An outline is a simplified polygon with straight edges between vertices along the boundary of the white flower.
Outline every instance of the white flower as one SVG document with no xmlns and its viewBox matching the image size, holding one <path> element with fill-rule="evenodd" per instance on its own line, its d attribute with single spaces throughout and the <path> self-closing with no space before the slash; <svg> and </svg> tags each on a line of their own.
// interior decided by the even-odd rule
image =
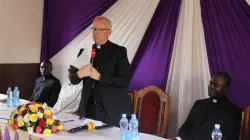
<svg viewBox="0 0 250 140">
<path fill-rule="evenodd" d="M 29 133 L 33 133 L 34 131 L 34 127 L 28 127 L 27 130 Z"/>
<path fill-rule="evenodd" d="M 14 114 L 18 114 L 18 109 L 15 109 L 11 112 Z"/>
<path fill-rule="evenodd" d="M 53 120 L 56 120 L 57 119 L 54 114 L 52 117 Z"/>
<path fill-rule="evenodd" d="M 25 123 L 29 123 L 29 118 L 30 114 L 26 114 L 23 119 L 23 120 Z"/>
<path fill-rule="evenodd" d="M 43 118 L 43 113 L 39 112 L 37 114 L 40 119 Z"/>
<path fill-rule="evenodd" d="M 42 108 L 45 109 L 47 108 L 47 104 L 45 103 L 43 103 Z"/>
<path fill-rule="evenodd" d="M 16 114 L 12 113 L 11 118 L 10 116 L 11 120 L 14 120 L 14 115 Z"/>
<path fill-rule="evenodd" d="M 28 122 L 24 124 L 28 127 L 31 126 L 30 122 Z"/>
<path fill-rule="evenodd" d="M 17 122 L 22 121 L 23 121 L 23 118 L 20 114 L 17 118 Z"/>
</svg>

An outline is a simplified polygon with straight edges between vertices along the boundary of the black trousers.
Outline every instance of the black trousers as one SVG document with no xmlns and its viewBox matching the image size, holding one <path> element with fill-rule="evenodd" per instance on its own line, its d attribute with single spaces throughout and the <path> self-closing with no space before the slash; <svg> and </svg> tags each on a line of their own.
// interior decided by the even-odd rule
<svg viewBox="0 0 250 140">
<path fill-rule="evenodd" d="M 102 103 L 97 103 L 90 99 L 88 102 L 87 107 L 86 118 L 90 118 L 91 119 L 100 121 L 106 124 L 116 126 L 111 120 L 109 116 L 107 114 Z"/>
</svg>

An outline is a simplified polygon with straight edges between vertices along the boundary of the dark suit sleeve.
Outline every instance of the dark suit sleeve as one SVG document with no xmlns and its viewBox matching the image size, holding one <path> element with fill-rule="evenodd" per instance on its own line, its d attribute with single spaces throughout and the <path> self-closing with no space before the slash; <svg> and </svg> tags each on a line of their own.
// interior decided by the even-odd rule
<svg viewBox="0 0 250 140">
<path fill-rule="evenodd" d="M 70 72 L 69 77 L 71 84 L 76 85 L 80 83 L 82 79 L 78 78 L 77 74 L 77 70 L 76 72 L 71 73 Z"/>
<path fill-rule="evenodd" d="M 186 140 L 188 139 L 188 135 L 190 131 L 194 124 L 192 117 L 193 119 L 193 117 L 196 113 L 196 109 L 198 102 L 196 101 L 191 109 L 191 110 L 186 120 L 179 130 L 178 134 L 179 138 L 180 136 L 182 140 Z"/>
<path fill-rule="evenodd" d="M 126 48 L 122 47 L 122 49 L 120 51 L 119 57 L 115 67 L 116 71 L 114 76 L 103 74 L 101 74 L 100 81 L 100 83 L 101 87 L 105 87 L 112 86 L 120 88 L 126 88 L 128 87 L 129 79 L 129 63 L 128 61 Z"/>
<path fill-rule="evenodd" d="M 61 85 L 59 81 L 57 81 L 51 85 L 51 94 L 50 92 L 51 95 L 50 100 L 47 102 L 48 106 L 53 107 L 56 103 L 58 99 L 59 94 L 61 89 Z"/>
<path fill-rule="evenodd" d="M 233 112 L 231 116 L 227 116 L 228 120 L 226 125 L 223 131 L 222 132 L 222 140 L 239 140 L 239 136 L 241 128 L 241 123 L 242 113 L 240 109 L 236 110 L 234 113 Z"/>
</svg>

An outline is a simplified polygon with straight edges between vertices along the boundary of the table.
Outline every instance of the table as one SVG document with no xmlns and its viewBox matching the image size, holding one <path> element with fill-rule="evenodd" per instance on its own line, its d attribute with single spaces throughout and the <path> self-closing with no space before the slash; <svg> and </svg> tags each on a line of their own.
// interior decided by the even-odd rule
<svg viewBox="0 0 250 140">
<path fill-rule="evenodd" d="M 32 139 L 42 138 L 46 140 L 57 140 L 55 139 L 62 140 L 83 140 L 81 139 L 88 140 L 118 140 L 120 139 L 119 134 L 119 128 L 115 127 L 111 127 L 113 128 L 110 128 L 102 130 L 82 131 L 72 134 L 71 134 L 64 130 L 60 132 L 46 136 L 45 135 L 32 133 L 31 135 L 33 136 Z M 1 118 L 9 118 L 10 115 L 13 108 L 11 108 L 7 107 L 6 103 L 1 102 L 3 98 L 6 98 L 6 96 L 2 94 L 0 94 L 0 114 Z M 166 139 L 148 134 L 140 133 L 139 135 L 139 139 L 144 140 L 166 140 Z M 62 119 L 68 118 L 73 119 L 78 119 L 78 116 L 71 114 L 62 112 L 62 113 L 57 114 L 56 116 L 59 120 Z M 27 139 L 23 137 L 28 137 L 28 132 L 22 131 L 23 130 L 18 130 L 19 138 L 21 135 L 22 139 Z M 4 129 L 7 124 L 7 121 L 5 120 L 0 120 L 0 127 Z M 20 104 L 24 104 L 28 102 L 29 101 L 21 100 L 20 99 Z M 90 121 L 90 119 L 87 119 L 83 121 Z M 12 131 L 9 133 L 13 133 Z"/>
</svg>

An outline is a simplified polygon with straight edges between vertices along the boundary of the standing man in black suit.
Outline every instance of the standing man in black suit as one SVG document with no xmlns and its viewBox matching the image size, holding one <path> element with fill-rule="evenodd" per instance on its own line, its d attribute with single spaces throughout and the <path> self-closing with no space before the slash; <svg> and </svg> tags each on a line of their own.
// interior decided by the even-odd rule
<svg viewBox="0 0 250 140">
<path fill-rule="evenodd" d="M 230 102 L 226 96 L 229 86 L 230 88 L 231 80 L 230 75 L 225 72 L 219 72 L 214 74 L 210 81 L 210 83 L 208 87 L 208 91 L 210 98 L 199 100 L 196 101 L 193 106 L 186 120 L 179 130 L 178 139 L 187 140 L 211 140 L 211 135 L 214 128 L 215 124 L 219 124 L 222 132 L 222 140 L 238 140 L 241 127 L 241 110 L 236 106 Z"/>
<path fill-rule="evenodd" d="M 119 126 L 119 121 L 123 113 L 130 115 L 132 112 L 132 107 L 129 98 L 127 90 L 129 82 L 129 65 L 126 48 L 113 43 L 108 40 L 112 32 L 111 28 L 112 26 L 110 20 L 105 17 L 99 16 L 94 19 L 92 31 L 94 43 L 93 47 L 96 51 L 96 56 L 93 60 L 93 64 L 89 64 L 81 67 L 77 72 L 71 73 L 69 77 L 72 84 L 79 84 L 83 79 L 83 87 L 82 91 L 80 104 L 78 109 L 78 113 L 80 118 L 85 117 L 101 121 L 110 125 Z"/>
</svg>

